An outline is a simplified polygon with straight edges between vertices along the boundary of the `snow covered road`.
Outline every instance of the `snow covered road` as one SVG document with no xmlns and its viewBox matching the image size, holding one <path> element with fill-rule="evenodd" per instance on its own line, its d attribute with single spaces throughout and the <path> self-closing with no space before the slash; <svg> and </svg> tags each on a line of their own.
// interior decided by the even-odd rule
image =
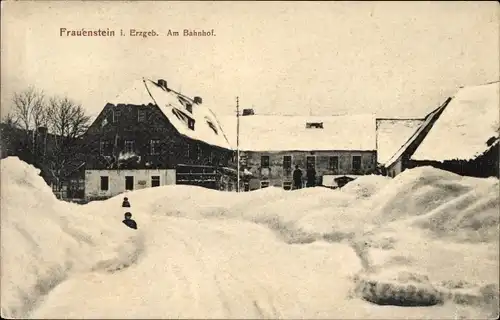
<svg viewBox="0 0 500 320">
<path fill-rule="evenodd" d="M 2 205 L 1 218 L 2 316 L 19 318 L 261 318 L 429 319 L 484 318 L 497 312 L 490 300 L 499 296 L 483 293 L 498 290 L 498 179 L 469 179 L 427 168 L 410 171 L 393 180 L 375 176 L 361 177 L 340 191 L 318 188 L 289 192 L 272 188 L 249 193 L 235 194 L 185 186 L 145 189 L 128 194 L 139 229 L 131 230 L 121 224 L 121 197 L 82 206 L 57 201 L 34 169 L 16 159 L 2 160 L 2 171 L 8 170 L 10 176 L 2 181 Z M 378 305 L 364 300 L 356 290 L 363 281 L 373 281 L 385 289 L 374 295 L 394 295 L 405 282 L 391 276 L 402 274 L 397 270 L 404 270 L 411 278 L 426 280 L 418 284 L 430 292 L 445 292 L 438 285 L 467 289 L 474 296 L 459 303 L 449 299 L 437 306 L 408 308 Z M 20 195 L 27 193 L 34 195 L 27 200 Z"/>
<path fill-rule="evenodd" d="M 349 277 L 361 269 L 355 253 L 346 245 L 319 243 L 308 245 L 288 245 L 282 242 L 270 231 L 261 226 L 246 222 L 209 220 L 201 222 L 189 219 L 163 217 L 151 222 L 154 228 L 148 229 L 147 249 L 136 264 L 112 274 L 96 273 L 71 279 L 58 286 L 31 317 L 38 318 L 51 318 L 63 314 L 68 318 L 95 318 L 116 315 L 128 318 L 154 317 L 175 318 L 291 318 L 311 317 L 331 318 L 338 314 L 340 305 L 331 302 L 346 297 L 352 285 Z"/>
</svg>

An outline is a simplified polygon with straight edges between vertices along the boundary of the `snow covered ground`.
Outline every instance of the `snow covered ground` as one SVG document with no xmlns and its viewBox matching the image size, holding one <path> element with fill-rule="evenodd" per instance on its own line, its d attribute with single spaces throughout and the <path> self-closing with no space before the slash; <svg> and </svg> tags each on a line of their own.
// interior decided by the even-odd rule
<svg viewBox="0 0 500 320">
<path fill-rule="evenodd" d="M 28 318 L 313 318 L 431 319 L 486 318 L 498 315 L 499 183 L 495 178 L 484 179 L 466 178 L 427 167 L 408 170 L 393 179 L 376 176 L 361 177 L 340 190 L 314 188 L 292 191 L 270 188 L 239 194 L 222 192 L 189 186 L 165 186 L 127 193 L 139 230 L 130 230 L 122 224 L 121 196 L 81 206 L 58 201 L 38 175 L 37 170 L 15 158 L 1 159 L 1 309 L 3 317 Z M 379 305 L 396 301 L 411 307 Z"/>
</svg>

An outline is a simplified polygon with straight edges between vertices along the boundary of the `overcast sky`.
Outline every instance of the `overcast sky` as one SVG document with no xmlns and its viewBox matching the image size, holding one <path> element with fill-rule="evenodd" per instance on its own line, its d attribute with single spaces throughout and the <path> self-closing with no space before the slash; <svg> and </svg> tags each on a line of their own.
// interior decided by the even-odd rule
<svg viewBox="0 0 500 320">
<path fill-rule="evenodd" d="M 82 105 L 92 114 L 98 113 L 108 101 L 143 77 L 167 79 L 169 85 L 185 94 L 202 96 L 204 103 L 220 114 L 232 113 L 235 106 L 235 97 L 239 95 L 242 108 L 254 107 L 257 113 L 290 114 L 328 114 L 372 112 L 385 117 L 418 117 L 437 107 L 461 85 L 472 85 L 499 80 L 499 7 L 497 2 L 274 2 L 223 2 L 215 3 L 191 2 L 185 3 L 159 2 L 55 2 L 2 2 L 1 102 L 3 115 L 9 109 L 12 93 L 33 84 L 48 94 L 66 95 Z M 75 29 L 109 28 L 116 31 L 117 37 L 60 37 L 60 28 Z M 180 31 L 184 29 L 215 29 L 216 37 L 195 38 L 165 36 L 169 29 Z M 161 36 L 146 38 L 119 37 L 119 29 L 156 30 Z"/>
</svg>

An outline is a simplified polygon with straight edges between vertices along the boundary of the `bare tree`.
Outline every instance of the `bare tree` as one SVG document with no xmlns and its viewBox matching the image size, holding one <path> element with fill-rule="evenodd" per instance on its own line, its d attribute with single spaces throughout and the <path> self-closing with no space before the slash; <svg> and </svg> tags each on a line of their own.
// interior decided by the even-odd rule
<svg viewBox="0 0 500 320">
<path fill-rule="evenodd" d="M 49 100 L 49 105 L 47 109 L 47 118 L 48 128 L 53 136 L 54 144 L 50 151 L 50 169 L 56 178 L 60 179 L 65 175 L 64 169 L 77 159 L 78 155 L 83 153 L 79 150 L 82 146 L 80 137 L 86 132 L 90 124 L 90 117 L 85 114 L 85 111 L 81 105 L 77 104 L 66 97 L 54 97 Z"/>
<path fill-rule="evenodd" d="M 46 123 L 46 109 L 45 96 L 43 91 L 39 91 L 31 86 L 29 88 L 21 92 L 16 92 L 13 97 L 14 109 L 12 115 L 16 120 L 19 126 L 26 131 L 35 130 L 40 126 Z"/>
<path fill-rule="evenodd" d="M 54 97 L 50 99 L 48 110 L 48 119 L 49 129 L 51 133 L 57 136 L 66 138 L 67 139 L 75 139 L 82 136 L 87 130 L 90 123 L 90 117 L 85 114 L 85 111 L 81 105 L 75 103 L 68 98 Z"/>
<path fill-rule="evenodd" d="M 40 91 L 31 86 L 23 91 L 14 93 L 13 100 L 13 109 L 10 118 L 11 123 L 23 130 L 25 135 L 25 147 L 29 149 L 33 161 L 36 161 L 37 155 L 37 128 L 46 125 L 47 117 L 45 98 L 43 91 Z"/>
</svg>

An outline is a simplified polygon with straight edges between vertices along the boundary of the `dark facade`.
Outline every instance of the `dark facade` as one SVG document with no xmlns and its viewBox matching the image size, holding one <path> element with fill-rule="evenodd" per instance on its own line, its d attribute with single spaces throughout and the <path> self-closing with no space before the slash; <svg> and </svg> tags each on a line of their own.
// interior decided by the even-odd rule
<svg viewBox="0 0 500 320">
<path fill-rule="evenodd" d="M 87 146 L 86 169 L 90 170 L 129 169 L 179 169 L 178 183 L 195 184 L 215 188 L 213 184 L 213 172 L 219 167 L 227 166 L 233 155 L 233 151 L 188 138 L 180 134 L 157 106 L 152 104 L 139 106 L 121 104 L 117 105 L 107 104 L 91 126 L 85 136 Z M 214 170 L 202 169 L 204 167 L 214 168 Z M 208 184 L 202 180 L 211 180 Z M 196 175 L 198 179 L 190 178 Z M 205 178 L 204 173 L 209 176 Z"/>
<path fill-rule="evenodd" d="M 423 161 L 409 160 L 408 163 L 409 168 L 419 167 L 420 166 L 432 166 L 439 169 L 449 171 L 464 176 L 483 177 L 499 177 L 499 144 L 497 139 L 497 142 L 489 148 L 486 152 L 474 159 L 468 160 L 447 160 L 442 162 L 434 161 Z"/>
</svg>

